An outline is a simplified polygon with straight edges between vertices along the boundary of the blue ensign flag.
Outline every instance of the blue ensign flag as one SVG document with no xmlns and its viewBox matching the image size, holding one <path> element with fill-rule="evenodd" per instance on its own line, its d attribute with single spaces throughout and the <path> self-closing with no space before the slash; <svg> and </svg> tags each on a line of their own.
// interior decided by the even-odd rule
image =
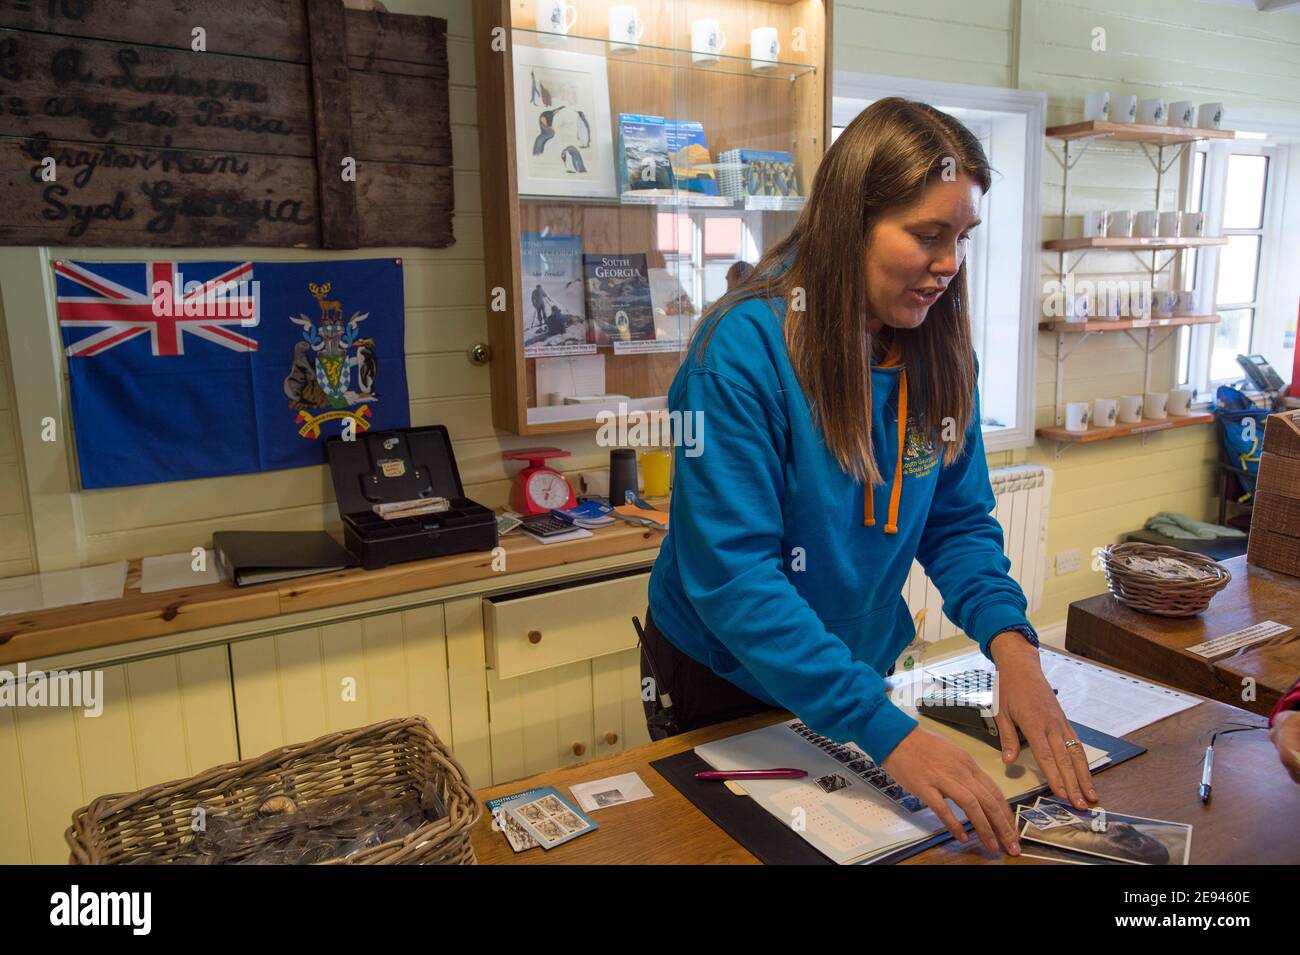
<svg viewBox="0 0 1300 955">
<path fill-rule="evenodd" d="M 353 426 L 357 432 L 410 426 L 404 351 L 404 297 L 401 260 L 377 259 L 305 263 L 202 262 L 86 263 L 63 260 L 56 263 L 57 312 L 69 367 L 74 430 L 83 488 L 100 488 L 245 473 L 325 463 L 324 439 Z"/>
</svg>

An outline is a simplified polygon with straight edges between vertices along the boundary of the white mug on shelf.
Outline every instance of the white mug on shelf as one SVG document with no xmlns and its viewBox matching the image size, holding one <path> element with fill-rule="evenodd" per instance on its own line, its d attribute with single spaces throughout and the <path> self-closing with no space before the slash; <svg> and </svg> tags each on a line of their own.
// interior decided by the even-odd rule
<svg viewBox="0 0 1300 955">
<path fill-rule="evenodd" d="M 1182 213 L 1178 210 L 1161 212 L 1158 216 L 1158 234 L 1163 237 L 1179 237 Z"/>
<path fill-rule="evenodd" d="M 632 5 L 617 5 L 609 8 L 609 30 L 610 50 L 616 52 L 626 52 L 638 49 L 646 28 L 645 22 L 640 18 L 636 7 Z"/>
<path fill-rule="evenodd" d="M 1154 210 L 1145 210 L 1137 213 L 1135 220 L 1133 233 L 1134 237 L 1154 237 L 1158 235 L 1159 222 L 1158 213 Z"/>
<path fill-rule="evenodd" d="M 1180 224 L 1180 235 L 1184 237 L 1204 237 L 1205 225 L 1205 212 L 1197 212 L 1183 212 Z"/>
<path fill-rule="evenodd" d="M 1153 291 L 1149 283 L 1142 283 L 1136 291 L 1131 291 L 1129 297 L 1129 318 L 1138 321 L 1148 321 L 1152 315 L 1153 301 Z"/>
<path fill-rule="evenodd" d="M 1195 316 L 1200 314 L 1201 300 L 1199 290 L 1194 289 L 1179 291 L 1178 296 L 1178 302 L 1176 314 L 1184 316 Z"/>
<path fill-rule="evenodd" d="M 1118 401 L 1118 421 L 1122 423 L 1139 423 L 1142 417 L 1143 395 L 1122 395 Z"/>
<path fill-rule="evenodd" d="M 760 27 L 751 31 L 750 49 L 751 53 L 751 70 L 760 71 L 774 68 L 778 61 L 780 50 L 778 32 L 775 27 Z"/>
<path fill-rule="evenodd" d="M 1124 238 L 1131 237 L 1133 233 L 1135 214 L 1132 210 L 1113 210 L 1107 213 L 1107 235 L 1113 238 L 1117 237 Z"/>
<path fill-rule="evenodd" d="M 1104 320 L 1120 320 L 1126 317 L 1129 306 L 1127 293 L 1117 288 L 1098 289 L 1096 305 L 1094 311 L 1096 318 Z"/>
<path fill-rule="evenodd" d="M 1132 123 L 1136 121 L 1138 102 L 1136 95 L 1123 95 L 1112 98 L 1111 109 L 1111 118 L 1112 122 Z"/>
<path fill-rule="evenodd" d="M 1138 108 L 1138 122 L 1147 125 L 1164 125 L 1167 117 L 1167 105 L 1165 100 L 1160 98 L 1148 98 L 1140 101 Z"/>
<path fill-rule="evenodd" d="M 1161 420 L 1167 418 L 1167 407 L 1169 395 L 1165 392 L 1153 392 L 1145 394 L 1142 404 L 1142 416 L 1147 419 Z"/>
<path fill-rule="evenodd" d="M 1089 421 L 1089 402 L 1071 402 L 1066 405 L 1065 424 L 1066 430 L 1072 432 L 1086 432 Z"/>
<path fill-rule="evenodd" d="M 567 35 L 576 22 L 578 14 L 576 6 L 564 0 L 537 0 L 536 7 L 537 29 L 542 32 L 556 35 L 561 37 Z"/>
<path fill-rule="evenodd" d="M 1172 317 L 1176 312 L 1179 296 L 1178 292 L 1172 290 L 1163 289 L 1153 292 L 1153 314 L 1159 317 Z"/>
<path fill-rule="evenodd" d="M 1190 127 L 1194 126 L 1196 117 L 1196 105 L 1190 101 L 1177 101 L 1169 105 L 1168 118 L 1169 126 Z"/>
<path fill-rule="evenodd" d="M 1197 127 L 1204 129 L 1218 129 L 1222 128 L 1224 109 L 1222 102 L 1203 103 L 1199 108 L 1197 116 Z"/>
<path fill-rule="evenodd" d="M 1110 93 L 1106 91 L 1096 91 L 1086 95 L 1084 103 L 1084 117 L 1086 121 L 1105 121 L 1110 119 Z"/>
<path fill-rule="evenodd" d="M 717 63 L 721 52 L 725 46 L 726 38 L 717 19 L 706 18 L 694 21 L 691 28 L 691 48 L 693 52 L 693 62 L 702 65 Z"/>
<path fill-rule="evenodd" d="M 1107 236 L 1108 212 L 1097 210 L 1084 213 L 1082 217 L 1083 223 L 1083 237 L 1103 237 Z"/>
<path fill-rule="evenodd" d="M 1171 417 L 1184 417 L 1190 415 L 1190 406 L 1196 392 L 1191 389 L 1173 389 L 1168 392 L 1168 412 Z"/>
<path fill-rule="evenodd" d="M 1092 418 L 1093 427 L 1104 428 L 1110 428 L 1115 426 L 1118 413 L 1118 403 L 1116 399 L 1104 398 L 1099 398 L 1094 400 L 1094 410 Z"/>
</svg>

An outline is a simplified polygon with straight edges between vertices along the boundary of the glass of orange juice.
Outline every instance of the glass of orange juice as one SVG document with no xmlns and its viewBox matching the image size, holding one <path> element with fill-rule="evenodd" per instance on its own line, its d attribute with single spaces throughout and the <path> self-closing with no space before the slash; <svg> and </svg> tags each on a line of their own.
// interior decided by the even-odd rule
<svg viewBox="0 0 1300 955">
<path fill-rule="evenodd" d="M 664 448 L 646 448 L 639 453 L 645 497 L 649 498 L 666 497 L 669 493 L 669 486 L 671 462 L 671 450 Z"/>
</svg>

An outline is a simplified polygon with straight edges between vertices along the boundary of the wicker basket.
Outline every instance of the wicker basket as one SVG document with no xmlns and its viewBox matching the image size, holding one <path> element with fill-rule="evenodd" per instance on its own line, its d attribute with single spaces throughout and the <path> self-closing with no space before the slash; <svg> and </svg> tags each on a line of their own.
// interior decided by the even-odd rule
<svg viewBox="0 0 1300 955">
<path fill-rule="evenodd" d="M 259 757 L 214 767 L 190 778 L 156 785 L 132 794 L 105 795 L 76 811 L 65 837 L 72 849 L 72 864 L 168 863 L 193 852 L 191 825 L 197 806 L 243 821 L 251 820 L 270 796 L 291 792 L 299 804 L 349 793 L 403 796 L 422 793 L 430 783 L 447 814 L 416 829 L 408 835 L 366 848 L 345 859 L 329 859 L 317 864 L 476 864 L 469 832 L 484 810 L 462 767 L 423 717 L 414 716 L 323 736 L 313 741 L 271 751 Z"/>
<path fill-rule="evenodd" d="M 1135 542 L 1128 542 L 1104 548 L 1101 555 L 1110 593 L 1127 606 L 1141 612 L 1170 617 L 1184 617 L 1195 616 L 1207 609 L 1212 598 L 1231 581 L 1231 574 L 1223 565 L 1205 556 L 1170 546 Z M 1151 559 L 1162 557 L 1177 559 L 1181 562 L 1212 573 L 1212 577 L 1194 580 L 1172 579 L 1135 571 L 1120 563 L 1117 558 L 1140 557 Z"/>
</svg>

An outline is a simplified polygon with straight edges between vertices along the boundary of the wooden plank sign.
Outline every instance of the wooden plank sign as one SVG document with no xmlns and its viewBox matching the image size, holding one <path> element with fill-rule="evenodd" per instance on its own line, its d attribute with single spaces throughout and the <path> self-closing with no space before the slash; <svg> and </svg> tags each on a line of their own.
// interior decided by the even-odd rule
<svg viewBox="0 0 1300 955">
<path fill-rule="evenodd" d="M 345 9 L 342 0 L 0 0 L 0 182 L 6 201 L 0 215 L 0 245 L 112 246 L 445 247 L 454 243 L 446 22 L 438 18 Z"/>
</svg>

